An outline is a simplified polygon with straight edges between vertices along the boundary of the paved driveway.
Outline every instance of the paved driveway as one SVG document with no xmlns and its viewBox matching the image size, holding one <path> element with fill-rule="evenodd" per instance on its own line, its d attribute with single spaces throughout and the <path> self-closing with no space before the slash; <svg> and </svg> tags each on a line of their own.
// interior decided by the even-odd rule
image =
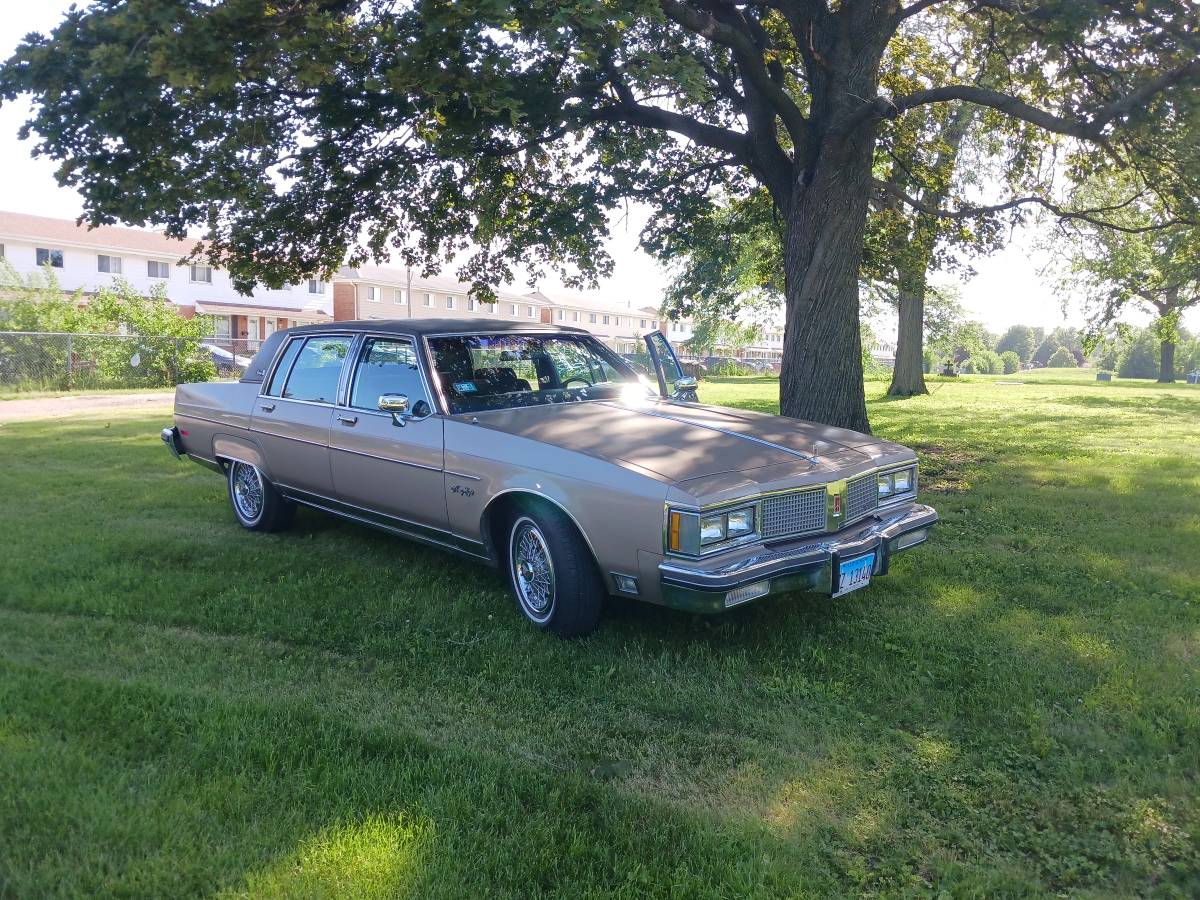
<svg viewBox="0 0 1200 900">
<path fill-rule="evenodd" d="M 0 401 L 0 423 L 68 416 L 80 413 L 168 409 L 173 402 L 174 390 L 137 393 L 95 394 Z"/>
</svg>

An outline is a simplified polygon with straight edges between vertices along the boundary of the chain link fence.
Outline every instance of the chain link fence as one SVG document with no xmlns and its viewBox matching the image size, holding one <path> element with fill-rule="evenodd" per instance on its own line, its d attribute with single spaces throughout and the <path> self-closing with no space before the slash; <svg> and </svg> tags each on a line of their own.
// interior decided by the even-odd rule
<svg viewBox="0 0 1200 900">
<path fill-rule="evenodd" d="M 200 339 L 157 336 L 0 331 L 0 389 L 13 392 L 118 388 L 146 388 L 169 387 L 180 383 L 241 377 L 261 342 L 223 338 Z"/>
</svg>

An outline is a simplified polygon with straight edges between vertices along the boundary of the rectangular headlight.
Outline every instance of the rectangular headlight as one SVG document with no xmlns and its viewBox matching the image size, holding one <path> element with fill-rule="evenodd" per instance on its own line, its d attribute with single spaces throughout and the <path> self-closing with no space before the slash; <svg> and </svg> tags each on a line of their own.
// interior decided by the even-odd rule
<svg viewBox="0 0 1200 900">
<path fill-rule="evenodd" d="M 894 491 L 893 476 L 890 474 L 880 474 L 878 477 L 878 493 L 881 498 L 891 496 Z"/>
<path fill-rule="evenodd" d="M 726 536 L 726 519 L 724 514 L 717 514 L 700 518 L 700 545 L 705 545 L 722 541 Z"/>
<path fill-rule="evenodd" d="M 898 494 L 907 492 L 913 489 L 913 469 L 904 469 L 892 473 L 892 480 L 894 488 L 894 492 Z"/>
<path fill-rule="evenodd" d="M 727 534 L 730 539 L 741 537 L 751 534 L 755 531 L 755 522 L 754 509 L 750 507 L 733 511 L 727 514 Z"/>
</svg>

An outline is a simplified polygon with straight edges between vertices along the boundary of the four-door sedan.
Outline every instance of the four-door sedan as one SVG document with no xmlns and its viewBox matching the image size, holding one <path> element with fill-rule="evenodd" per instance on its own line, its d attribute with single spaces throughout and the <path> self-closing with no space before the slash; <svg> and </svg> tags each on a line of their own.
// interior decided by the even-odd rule
<svg viewBox="0 0 1200 900">
<path fill-rule="evenodd" d="M 865 434 L 764 414 L 702 405 L 668 342 L 658 331 L 646 335 L 647 377 L 584 330 L 477 320 L 353 321 L 289 329 L 271 334 L 239 383 L 203 383 L 178 386 L 173 426 L 161 432 L 167 447 L 225 475 L 235 518 L 248 530 L 274 531 L 286 528 L 298 503 L 488 562 L 506 571 L 522 612 L 533 624 L 562 636 L 584 635 L 596 626 L 605 596 L 618 595 L 697 612 L 722 611 L 774 593 L 809 589 L 839 597 L 886 573 L 893 555 L 925 540 L 938 514 L 916 501 L 918 463 L 912 450 Z"/>
</svg>

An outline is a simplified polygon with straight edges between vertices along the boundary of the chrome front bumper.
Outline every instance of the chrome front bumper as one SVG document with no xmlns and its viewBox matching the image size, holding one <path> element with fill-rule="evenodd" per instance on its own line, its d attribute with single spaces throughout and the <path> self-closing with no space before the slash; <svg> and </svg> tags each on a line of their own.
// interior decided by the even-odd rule
<svg viewBox="0 0 1200 900">
<path fill-rule="evenodd" d="M 721 565 L 718 560 L 707 565 L 681 560 L 666 560 L 659 565 L 663 602 L 668 606 L 698 612 L 717 612 L 772 594 L 795 591 L 833 592 L 834 575 L 841 561 L 876 551 L 872 577 L 887 574 L 891 556 L 927 540 L 929 529 L 939 520 L 934 508 L 919 504 L 909 504 L 895 511 L 886 511 L 837 533 L 802 539 Z"/>
</svg>

